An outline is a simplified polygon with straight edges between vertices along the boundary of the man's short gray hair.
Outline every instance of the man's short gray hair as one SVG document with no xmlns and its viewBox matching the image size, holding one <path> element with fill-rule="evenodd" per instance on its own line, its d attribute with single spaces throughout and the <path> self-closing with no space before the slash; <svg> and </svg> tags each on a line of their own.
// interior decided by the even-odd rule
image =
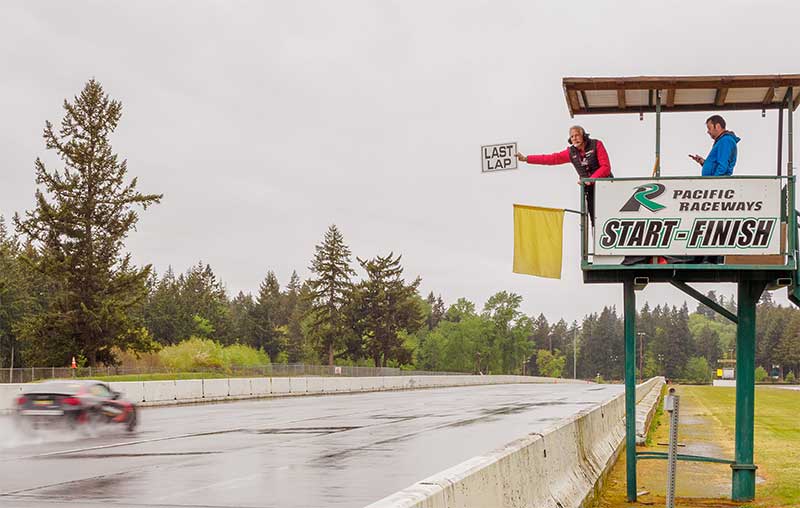
<svg viewBox="0 0 800 508">
<path fill-rule="evenodd" d="M 582 126 L 578 125 L 574 125 L 569 128 L 570 134 L 572 130 L 577 130 L 581 133 L 584 138 L 587 136 L 585 129 Z"/>
</svg>

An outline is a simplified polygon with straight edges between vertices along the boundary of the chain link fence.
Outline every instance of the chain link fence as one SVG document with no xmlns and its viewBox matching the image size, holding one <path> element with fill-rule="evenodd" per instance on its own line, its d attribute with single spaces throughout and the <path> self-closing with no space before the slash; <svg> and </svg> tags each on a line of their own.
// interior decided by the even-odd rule
<svg viewBox="0 0 800 508">
<path fill-rule="evenodd" d="M 386 367 L 330 366 L 300 364 L 271 364 L 260 366 L 233 366 L 223 369 L 218 368 L 196 369 L 190 372 L 169 372 L 162 369 L 111 367 L 81 367 L 73 369 L 68 367 L 52 367 L 0 368 L 0 383 L 24 383 L 50 379 L 79 378 L 102 378 L 114 376 L 132 377 L 134 381 L 138 376 L 143 380 L 151 379 L 156 376 L 160 379 L 189 379 L 195 377 L 294 377 L 317 376 L 367 377 L 384 376 L 441 375 L 462 375 L 467 374 L 455 372 L 404 370 Z"/>
</svg>

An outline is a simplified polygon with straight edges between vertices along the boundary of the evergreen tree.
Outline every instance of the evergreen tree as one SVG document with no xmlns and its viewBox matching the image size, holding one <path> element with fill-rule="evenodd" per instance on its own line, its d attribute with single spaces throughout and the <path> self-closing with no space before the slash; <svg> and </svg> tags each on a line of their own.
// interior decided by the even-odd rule
<svg viewBox="0 0 800 508">
<path fill-rule="evenodd" d="M 355 273 L 351 266 L 351 251 L 344 242 L 343 237 L 335 225 L 331 225 L 326 232 L 322 244 L 316 246 L 316 253 L 309 270 L 316 276 L 308 280 L 310 292 L 310 311 L 312 315 L 310 326 L 312 332 L 319 341 L 320 348 L 327 358 L 328 364 L 333 366 L 335 350 L 342 345 L 347 331 L 344 326 L 345 318 L 342 313 L 342 307 L 346 304 L 352 290 L 351 278 Z"/>
<path fill-rule="evenodd" d="M 279 330 L 282 325 L 280 317 L 282 312 L 280 286 L 276 276 L 273 272 L 269 271 L 259 288 L 259 292 L 253 309 L 254 337 L 255 341 L 252 346 L 263 350 L 269 355 L 272 362 L 276 361 L 279 352 L 284 349 L 283 338 Z"/>
<path fill-rule="evenodd" d="M 775 353 L 780 360 L 779 364 L 782 366 L 784 372 L 792 371 L 797 372 L 800 367 L 800 312 L 793 310 L 787 326 L 777 344 Z"/>
<path fill-rule="evenodd" d="M 584 320 L 582 337 L 586 341 L 582 343 L 581 358 L 584 362 L 579 362 L 579 368 L 583 364 L 584 377 L 593 377 L 598 373 L 607 379 L 622 379 L 624 369 L 624 343 L 622 323 L 617 315 L 614 307 L 604 307 L 603 311 L 593 319 Z"/>
<path fill-rule="evenodd" d="M 144 317 L 146 325 L 150 333 L 157 342 L 166 345 L 176 344 L 180 339 L 189 337 L 180 337 L 180 326 L 178 320 L 181 313 L 180 306 L 180 291 L 171 265 L 160 280 L 156 283 L 152 284 L 144 311 Z"/>
<path fill-rule="evenodd" d="M 35 274 L 22 259 L 27 246 L 20 245 L 17 238 L 9 235 L 4 218 L 0 215 L 0 368 L 15 367 L 22 367 L 20 345 L 17 335 L 17 326 L 25 317 L 36 315 L 42 307 L 41 302 L 45 297 L 42 284 L 37 281 Z M 39 299 L 36 295 L 42 295 Z"/>
<path fill-rule="evenodd" d="M 414 333 L 422 323 L 420 308 L 417 302 L 417 289 L 421 281 L 419 277 L 407 284 L 402 277 L 403 269 L 400 264 L 401 256 L 394 257 L 392 253 L 384 257 L 378 256 L 369 260 L 356 259 L 366 272 L 368 277 L 357 286 L 358 299 L 363 310 L 363 330 L 365 339 L 365 349 L 369 357 L 373 359 L 376 366 L 384 367 L 390 359 L 402 364 L 410 363 L 411 351 L 407 350 L 398 334 L 401 330 Z"/>
<path fill-rule="evenodd" d="M 702 303 L 698 303 L 696 313 L 700 314 L 710 319 L 714 320 L 717 316 L 717 312 L 709 307 Z M 715 290 L 709 290 L 706 296 L 711 300 L 718 303 Z"/>
<path fill-rule="evenodd" d="M 705 358 L 710 366 L 715 366 L 722 354 L 719 341 L 719 333 L 706 325 L 701 331 L 696 340 L 695 350 L 698 355 Z"/>
<path fill-rule="evenodd" d="M 444 302 L 440 294 L 435 300 L 430 301 L 431 307 L 431 312 L 430 317 L 428 322 L 428 326 L 430 330 L 434 329 L 441 321 L 444 317 L 446 311 Z M 432 297 L 433 295 L 432 291 L 429 296 Z"/>
<path fill-rule="evenodd" d="M 690 357 L 694 355 L 692 340 L 688 325 L 688 307 L 686 303 L 679 309 L 673 306 L 669 316 L 669 323 L 667 327 L 667 335 L 669 342 L 669 346 L 665 358 L 666 376 L 673 378 L 680 377 L 682 374 Z"/>
<path fill-rule="evenodd" d="M 558 322 L 551 326 L 549 337 L 549 352 L 552 353 L 556 349 L 562 351 L 566 351 L 567 342 L 571 337 L 567 338 L 569 334 L 567 322 L 562 318 Z M 569 347 L 571 347 L 570 343 Z"/>
<path fill-rule="evenodd" d="M 224 284 L 217 278 L 210 265 L 199 262 L 177 278 L 177 284 L 179 295 L 179 300 L 177 320 L 177 339 L 180 341 L 201 333 L 199 325 L 205 319 L 214 330 L 212 338 L 224 344 L 232 343 L 235 339 L 231 318 L 229 302 Z"/>
<path fill-rule="evenodd" d="M 253 344 L 256 340 L 256 324 L 254 317 L 256 304 L 251 294 L 240 291 L 236 297 L 230 302 L 230 313 L 234 338 L 236 342 L 247 344 Z"/>
<path fill-rule="evenodd" d="M 22 218 L 14 216 L 16 228 L 35 243 L 39 256 L 34 260 L 36 268 L 50 281 L 54 289 L 45 311 L 21 324 L 21 339 L 29 343 L 31 360 L 38 363 L 66 364 L 71 356 L 85 355 L 90 365 L 115 362 L 111 348 L 146 350 L 152 346 L 146 329 L 132 319 L 128 313 L 146 297 L 146 281 L 151 269 L 150 265 L 138 269 L 131 262 L 130 255 L 123 252 L 125 238 L 138 222 L 136 207 L 145 208 L 160 201 L 162 195 L 138 193 L 136 177 L 127 181 L 127 163 L 114 154 L 108 137 L 116 130 L 122 114 L 122 103 L 110 99 L 98 82 L 92 78 L 73 102 L 64 101 L 65 115 L 58 130 L 48 121 L 44 130 L 45 147 L 54 151 L 65 165 L 62 171 L 48 169 L 38 157 L 35 163 L 36 183 L 44 187 L 36 190 L 36 207 Z"/>
<path fill-rule="evenodd" d="M 302 332 L 302 321 L 307 309 L 305 302 L 306 302 L 302 295 L 304 286 L 301 282 L 297 272 L 293 271 L 286 289 L 284 301 L 285 305 L 285 314 L 287 317 L 286 350 L 289 363 L 298 363 L 304 360 L 305 338 Z"/>
<path fill-rule="evenodd" d="M 550 326 L 545 316 L 541 312 L 537 319 L 533 322 L 533 326 L 529 338 L 531 345 L 531 355 L 527 360 L 533 374 L 539 374 L 536 362 L 537 358 L 537 354 L 536 351 L 544 349 L 549 351 L 551 342 L 550 333 Z"/>
</svg>

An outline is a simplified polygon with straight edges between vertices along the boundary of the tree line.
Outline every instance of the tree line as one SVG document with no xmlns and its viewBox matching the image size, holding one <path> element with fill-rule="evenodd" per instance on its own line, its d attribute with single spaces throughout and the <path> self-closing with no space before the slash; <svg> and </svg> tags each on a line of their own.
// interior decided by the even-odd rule
<svg viewBox="0 0 800 508">
<path fill-rule="evenodd" d="M 38 187 L 32 209 L 12 218 L 13 230 L 0 217 L 0 367 L 67 365 L 73 356 L 90 365 L 118 363 L 121 352 L 149 352 L 193 338 L 213 339 L 223 345 L 245 344 L 267 354 L 272 362 L 366 365 L 460 372 L 537 374 L 550 376 L 622 378 L 624 347 L 622 319 L 612 305 L 572 323 L 524 313 L 522 296 L 505 291 L 496 292 L 480 307 L 463 297 L 448 305 L 439 294 L 420 295 L 421 278 L 405 276 L 401 256 L 392 252 L 368 258 L 354 257 L 337 225 L 330 225 L 311 257 L 306 281 L 295 271 L 284 285 L 268 270 L 255 294 L 240 292 L 232 297 L 210 265 L 199 262 L 178 274 L 171 268 L 158 275 L 151 265 L 134 267 L 124 242 L 137 223 L 140 212 L 160 202 L 162 195 L 139 193 L 137 179 L 128 177 L 126 161 L 112 151 L 109 139 L 121 118 L 122 104 L 109 98 L 97 81 L 91 79 L 73 101 L 64 101 L 64 116 L 58 128 L 46 121 L 44 132 L 45 145 L 64 165 L 54 170 L 37 158 L 33 166 Z M 695 378 L 707 376 L 719 359 L 735 357 L 735 326 L 702 304 L 690 313 L 687 306 L 645 305 L 637 315 L 637 368 L 641 375 Z M 800 369 L 800 311 L 775 305 L 767 292 L 758 306 L 757 363 L 768 370 L 779 363 L 786 373 Z M 718 297 L 712 290 L 707 296 L 735 312 L 734 298 Z"/>
</svg>

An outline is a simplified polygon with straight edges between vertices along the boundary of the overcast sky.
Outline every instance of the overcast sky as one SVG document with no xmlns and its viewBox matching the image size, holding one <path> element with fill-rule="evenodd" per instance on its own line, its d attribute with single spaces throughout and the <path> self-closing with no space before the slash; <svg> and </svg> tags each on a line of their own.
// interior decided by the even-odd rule
<svg viewBox="0 0 800 508">
<path fill-rule="evenodd" d="M 311 256 L 329 224 L 337 224 L 353 253 L 361 258 L 400 252 L 408 278 L 422 276 L 421 293 L 440 293 L 448 304 L 464 296 L 481 306 L 492 293 L 508 289 L 524 296 L 524 312 L 571 320 L 622 302 L 621 285 L 583 285 L 579 265 L 578 219 L 565 218 L 564 267 L 561 281 L 512 274 L 512 203 L 579 208 L 579 191 L 572 166 L 545 167 L 522 165 L 520 171 L 480 174 L 480 145 L 515 140 L 524 154 L 564 150 L 569 125 L 580 122 L 607 146 L 615 176 L 647 176 L 654 162 L 654 116 L 626 115 L 570 118 L 560 82 L 563 76 L 673 75 L 797 73 L 799 3 L 795 1 L 656 2 L 605 2 L 393 1 L 142 1 L 4 2 L 0 8 L 0 155 L 2 159 L 1 214 L 8 218 L 33 206 L 35 157 L 40 156 L 54 169 L 56 160 L 45 150 L 41 135 L 45 120 L 60 122 L 63 100 L 75 96 L 91 76 L 124 105 L 123 118 L 111 141 L 144 193 L 164 193 L 163 202 L 145 212 L 127 244 L 138 264 L 152 263 L 160 274 L 170 265 L 179 273 L 201 260 L 210 264 L 233 296 L 240 290 L 253 292 L 270 269 L 284 286 L 293 269 L 306 279 Z M 775 174 L 776 113 L 744 112 L 727 114 L 728 126 L 741 137 L 736 174 Z M 698 175 L 701 169 L 685 155 L 709 151 L 703 113 L 663 116 L 662 175 Z M 672 287 L 653 285 L 637 295 L 640 302 L 682 304 L 685 296 Z M 699 289 L 735 294 L 734 285 L 699 285 Z M 785 303 L 785 289 L 775 297 Z"/>
</svg>

